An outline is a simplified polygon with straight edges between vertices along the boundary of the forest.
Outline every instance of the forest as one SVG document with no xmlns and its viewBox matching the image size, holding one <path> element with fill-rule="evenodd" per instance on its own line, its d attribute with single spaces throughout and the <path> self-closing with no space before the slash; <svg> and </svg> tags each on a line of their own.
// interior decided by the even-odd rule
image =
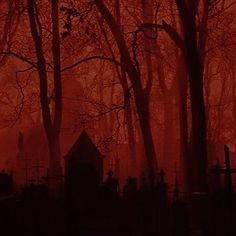
<svg viewBox="0 0 236 236">
<path fill-rule="evenodd" d="M 235 71 L 236 35 L 235 8 L 236 2 L 232 0 L 117 0 L 51 0 L 0 0 L 0 156 L 0 168 L 17 174 L 17 154 L 20 149 L 24 149 L 31 159 L 39 160 L 49 171 L 49 176 L 63 175 L 64 157 L 75 140 L 84 129 L 105 156 L 105 173 L 111 169 L 123 181 L 128 175 L 139 178 L 145 174 L 157 177 L 160 170 L 164 170 L 167 182 L 171 189 L 178 177 L 181 191 L 185 193 L 194 191 L 205 192 L 211 189 L 211 167 L 215 165 L 224 166 L 224 144 L 229 146 L 232 159 L 232 165 L 236 163 L 233 159 L 236 151 L 236 88 Z M 19 141 L 24 139 L 24 145 Z"/>
<path fill-rule="evenodd" d="M 67 236 L 97 236 L 232 236 L 236 236 L 236 74 L 236 0 L 40 0 L 0 0 L 0 231 L 2 235 L 46 236 L 50 235 Z"/>
</svg>

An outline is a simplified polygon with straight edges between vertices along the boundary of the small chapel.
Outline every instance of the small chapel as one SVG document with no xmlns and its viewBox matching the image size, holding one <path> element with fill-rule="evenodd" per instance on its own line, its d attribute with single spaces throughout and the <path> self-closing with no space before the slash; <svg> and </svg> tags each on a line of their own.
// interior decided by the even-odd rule
<svg viewBox="0 0 236 236">
<path fill-rule="evenodd" d="M 89 136 L 85 130 L 83 130 L 79 137 L 64 157 L 65 163 L 65 177 L 66 177 L 65 181 L 66 189 L 70 191 L 71 190 L 80 189 L 83 191 L 88 189 L 92 189 L 99 185 L 103 180 L 103 161 L 105 157 L 98 149 Z"/>
</svg>

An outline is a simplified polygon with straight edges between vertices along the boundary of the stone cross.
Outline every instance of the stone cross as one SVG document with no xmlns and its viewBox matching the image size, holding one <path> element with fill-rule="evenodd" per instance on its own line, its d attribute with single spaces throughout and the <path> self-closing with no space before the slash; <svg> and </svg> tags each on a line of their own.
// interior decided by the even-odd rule
<svg viewBox="0 0 236 236">
<path fill-rule="evenodd" d="M 28 184 L 29 176 L 28 172 L 29 174 L 28 170 L 30 169 L 29 165 L 29 161 L 32 159 L 27 158 L 26 156 L 24 159 L 24 166 L 23 170 L 25 171 L 25 181 L 26 187 Z"/>
<path fill-rule="evenodd" d="M 236 168 L 231 168 L 230 159 L 229 149 L 227 145 L 224 145 L 225 161 L 225 168 L 217 167 L 212 168 L 212 173 L 219 175 L 221 174 L 225 174 L 226 190 L 231 193 L 232 191 L 232 176 L 230 176 L 234 173 L 236 173 Z"/>
<path fill-rule="evenodd" d="M 36 165 L 31 167 L 36 169 L 36 172 L 37 184 L 39 184 L 40 180 L 39 181 L 40 177 L 40 169 L 45 168 L 42 166 L 40 166 L 39 161 L 39 160 L 36 161 Z"/>
</svg>

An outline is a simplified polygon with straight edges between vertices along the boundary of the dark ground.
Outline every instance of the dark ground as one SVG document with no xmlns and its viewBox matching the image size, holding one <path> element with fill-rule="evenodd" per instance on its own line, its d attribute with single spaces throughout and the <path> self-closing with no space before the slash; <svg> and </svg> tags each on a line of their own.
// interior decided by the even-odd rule
<svg viewBox="0 0 236 236">
<path fill-rule="evenodd" d="M 59 200 L 48 200 L 46 194 L 39 194 L 25 193 L 20 196 L 2 197 L 0 201 L 0 228 L 2 235 L 15 235 L 36 236 L 49 235 L 68 236 L 78 235 L 85 236 L 90 235 L 94 236 L 98 235 L 125 236 L 150 236 L 155 235 L 166 236 L 193 236 L 197 235 L 216 236 L 236 236 L 236 226 L 235 222 L 236 216 L 236 200 L 233 194 L 229 195 L 224 192 L 205 195 L 195 195 L 187 202 L 177 200 L 171 203 L 167 203 L 166 199 L 157 190 L 141 190 L 126 192 L 122 198 L 116 193 L 107 191 L 103 189 L 96 192 L 92 192 L 71 197 L 63 198 Z"/>
</svg>

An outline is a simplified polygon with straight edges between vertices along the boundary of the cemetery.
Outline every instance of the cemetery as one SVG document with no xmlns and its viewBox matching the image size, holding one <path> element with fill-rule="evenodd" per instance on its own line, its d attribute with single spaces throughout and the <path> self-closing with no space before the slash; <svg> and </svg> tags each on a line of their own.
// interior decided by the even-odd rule
<svg viewBox="0 0 236 236">
<path fill-rule="evenodd" d="M 49 185 L 50 177 L 40 175 L 40 162 L 21 170 L 25 172 L 26 179 L 24 187 L 20 190 L 14 186 L 14 178 L 3 170 L 0 174 L 0 219 L 2 232 L 13 233 L 19 232 L 24 235 L 47 235 L 51 232 L 61 235 L 157 235 L 182 235 L 215 235 L 235 235 L 236 229 L 234 222 L 236 215 L 236 195 L 233 187 L 235 178 L 235 168 L 231 166 L 229 148 L 224 145 L 225 161 L 225 166 L 213 166 L 209 172 L 214 187 L 221 182 L 213 183 L 223 178 L 222 185 L 208 192 L 192 192 L 190 196 L 181 193 L 179 189 L 178 176 L 176 175 L 174 191 L 169 191 L 165 178 L 168 173 L 161 169 L 157 176 L 151 175 L 143 175 L 141 179 L 128 176 L 122 190 L 119 184 L 119 178 L 114 177 L 112 170 L 103 173 L 103 161 L 106 157 L 102 155 L 86 132 L 82 131 L 78 139 L 73 145 L 64 159 L 66 164 L 65 176 L 56 178 L 62 179 L 61 193 L 57 198 L 50 196 Z M 35 179 L 31 179 L 26 172 L 31 168 L 36 168 Z M 22 144 L 22 134 L 19 142 Z M 106 178 L 101 178 L 105 174 Z"/>
<path fill-rule="evenodd" d="M 236 39 L 236 0 L 44 0 L 0 0 L 0 236 L 14 235 L 31 236 L 200 236 L 236 236 Z"/>
</svg>

